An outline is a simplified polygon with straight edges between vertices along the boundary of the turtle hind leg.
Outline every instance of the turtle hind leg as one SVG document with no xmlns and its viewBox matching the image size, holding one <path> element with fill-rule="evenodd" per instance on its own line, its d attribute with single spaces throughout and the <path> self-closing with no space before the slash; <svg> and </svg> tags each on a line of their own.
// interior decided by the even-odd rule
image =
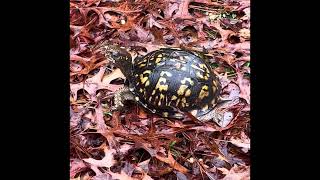
<svg viewBox="0 0 320 180">
<path fill-rule="evenodd" d="M 135 99 L 135 97 L 129 89 L 128 87 L 125 87 L 121 89 L 116 92 L 114 96 L 114 103 L 115 105 L 110 109 L 113 111 L 120 111 L 124 109 L 124 103 L 127 101 L 134 101 Z"/>
</svg>

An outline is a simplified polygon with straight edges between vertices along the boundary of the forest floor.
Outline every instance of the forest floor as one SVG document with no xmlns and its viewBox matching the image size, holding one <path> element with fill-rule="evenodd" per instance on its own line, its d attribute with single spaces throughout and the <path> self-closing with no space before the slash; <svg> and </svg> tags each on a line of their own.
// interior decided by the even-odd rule
<svg viewBox="0 0 320 180">
<path fill-rule="evenodd" d="M 160 1 L 150 0 L 70 0 L 70 96 L 71 110 L 70 126 L 70 179 L 102 180 L 107 179 L 131 180 L 170 179 L 210 179 L 241 180 L 250 179 L 250 24 L 250 0 L 164 0 Z M 123 86 L 123 76 L 119 70 L 114 68 L 110 62 L 100 54 L 92 51 L 92 47 L 106 40 L 112 44 L 119 44 L 127 48 L 132 52 L 142 55 L 163 47 L 178 47 L 202 53 L 210 63 L 213 71 L 220 79 L 222 86 L 222 96 L 234 100 L 225 109 L 233 113 L 234 117 L 229 125 L 223 128 L 212 122 L 203 123 L 191 120 L 186 116 L 185 120 L 168 119 L 150 114 L 137 105 L 133 104 L 124 112 L 112 111 L 114 93 Z"/>
</svg>

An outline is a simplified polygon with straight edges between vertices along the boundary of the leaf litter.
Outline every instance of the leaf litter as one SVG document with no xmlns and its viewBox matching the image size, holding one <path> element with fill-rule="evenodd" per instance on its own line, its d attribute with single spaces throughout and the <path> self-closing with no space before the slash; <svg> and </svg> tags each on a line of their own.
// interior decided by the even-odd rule
<svg viewBox="0 0 320 180">
<path fill-rule="evenodd" d="M 199 0 L 165 0 L 161 1 L 147 0 L 126 1 L 122 0 L 70 0 L 70 137 L 70 179 L 86 179 L 90 180 L 115 179 L 125 180 L 178 179 L 250 179 L 249 173 L 250 169 L 250 94 L 250 1 L 246 0 L 219 1 Z M 183 120 L 168 119 L 162 118 L 147 112 L 137 105 L 130 103 L 124 112 L 112 112 L 114 93 L 123 87 L 125 78 L 119 69 L 115 68 L 99 51 L 93 51 L 93 47 L 105 41 L 126 47 L 133 56 L 144 55 L 149 52 L 165 47 L 177 47 L 198 52 L 209 62 L 215 74 L 219 77 L 223 88 L 222 97 L 232 101 L 219 109 L 233 114 L 231 121 L 226 127 L 219 127 L 213 122 L 202 123 L 194 120 L 187 114 Z"/>
</svg>

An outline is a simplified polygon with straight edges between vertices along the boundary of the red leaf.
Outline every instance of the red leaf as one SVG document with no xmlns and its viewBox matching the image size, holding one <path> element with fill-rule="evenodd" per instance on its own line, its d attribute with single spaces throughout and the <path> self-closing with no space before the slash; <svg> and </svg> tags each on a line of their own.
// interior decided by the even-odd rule
<svg viewBox="0 0 320 180">
<path fill-rule="evenodd" d="M 173 157 L 174 156 L 172 156 L 170 151 L 168 151 L 168 155 L 167 159 L 166 157 L 163 157 L 158 155 L 154 156 L 159 160 L 164 162 L 168 164 L 173 168 L 177 170 L 182 173 L 186 173 L 190 171 L 184 167 L 177 162 Z"/>
</svg>

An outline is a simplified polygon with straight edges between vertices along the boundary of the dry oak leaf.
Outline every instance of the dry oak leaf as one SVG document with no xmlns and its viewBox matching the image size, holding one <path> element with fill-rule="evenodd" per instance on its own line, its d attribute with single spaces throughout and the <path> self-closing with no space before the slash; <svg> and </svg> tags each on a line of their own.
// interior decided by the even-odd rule
<svg viewBox="0 0 320 180">
<path fill-rule="evenodd" d="M 246 152 L 250 149 L 250 140 L 248 136 L 243 132 L 241 132 L 241 137 L 239 138 L 231 137 L 230 142 L 235 145 L 239 147 L 243 148 L 243 151 Z"/>
<path fill-rule="evenodd" d="M 117 162 L 114 160 L 114 156 L 113 154 L 117 151 L 114 149 L 110 149 L 106 146 L 105 145 L 104 150 L 105 155 L 103 159 L 99 160 L 98 160 L 91 158 L 87 158 L 82 160 L 94 166 L 99 167 L 105 167 L 109 168 L 115 164 Z"/>
<path fill-rule="evenodd" d="M 72 161 L 71 159 L 70 168 L 70 178 L 74 178 L 75 175 L 80 172 L 84 169 L 87 168 L 87 167 L 83 161 L 79 159 L 73 159 Z"/>
<path fill-rule="evenodd" d="M 168 155 L 167 159 L 166 157 L 158 156 L 160 155 L 155 155 L 155 157 L 159 160 L 168 164 L 173 168 L 176 170 L 177 170 L 182 173 L 186 173 L 190 171 L 189 170 L 181 165 L 175 160 L 171 154 L 170 150 L 169 152 L 168 150 Z"/>
<path fill-rule="evenodd" d="M 238 75 L 237 81 L 240 88 L 240 97 L 246 100 L 249 105 L 250 103 L 250 81 L 248 79 L 244 79 L 243 76 L 243 74 L 239 72 L 237 72 L 237 77 Z"/>
<path fill-rule="evenodd" d="M 118 173 L 114 173 L 110 171 L 108 171 L 108 175 L 109 174 L 111 175 L 113 179 L 122 180 L 138 180 L 137 178 L 133 178 L 128 175 L 122 170 L 121 170 L 120 174 Z"/>
<path fill-rule="evenodd" d="M 250 178 L 250 167 L 248 166 L 239 166 L 236 164 L 229 170 L 228 170 L 224 168 L 216 168 L 222 171 L 222 172 L 227 175 L 221 180 L 249 180 Z"/>
<path fill-rule="evenodd" d="M 173 17 L 174 19 L 179 18 L 185 19 L 189 19 L 193 18 L 190 14 L 188 10 L 190 2 L 192 1 L 190 0 L 180 0 L 175 2 L 179 3 L 177 7 L 175 6 L 177 9 L 174 10 L 177 10 L 175 15 Z M 173 12 L 171 9 L 169 12 Z M 170 9 L 170 6 L 169 7 Z"/>
<path fill-rule="evenodd" d="M 120 89 L 124 85 L 120 85 L 108 84 L 109 83 L 114 79 L 119 78 L 117 77 L 122 77 L 118 72 L 114 73 L 110 73 L 110 76 L 106 75 L 108 76 L 103 77 L 105 72 L 106 67 L 100 67 L 100 69 L 98 73 L 94 76 L 90 78 L 89 78 L 84 82 L 83 82 L 76 84 L 72 84 L 70 85 L 70 89 L 75 101 L 77 100 L 77 93 L 80 89 L 84 89 L 85 90 L 90 94 L 92 102 L 93 101 L 97 101 L 96 92 L 97 90 L 102 89 L 106 89 L 112 91 L 110 92 L 114 92 Z"/>
<path fill-rule="evenodd" d="M 250 30 L 245 28 L 244 28 L 240 30 L 239 33 L 240 37 L 245 38 L 243 39 L 249 40 L 250 38 Z"/>
</svg>

